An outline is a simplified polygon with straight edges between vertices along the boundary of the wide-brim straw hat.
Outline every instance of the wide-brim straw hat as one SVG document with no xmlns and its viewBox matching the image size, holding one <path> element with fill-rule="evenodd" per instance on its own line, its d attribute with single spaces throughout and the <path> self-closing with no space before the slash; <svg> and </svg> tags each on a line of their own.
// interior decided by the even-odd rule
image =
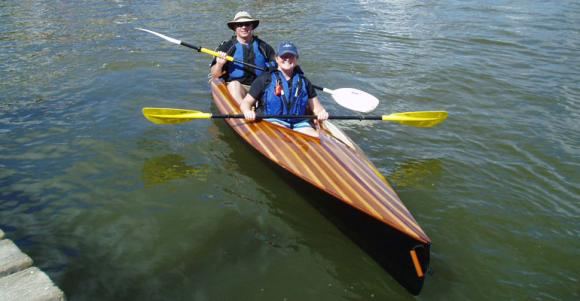
<svg viewBox="0 0 580 301">
<path fill-rule="evenodd" d="M 244 11 L 239 11 L 241 12 L 236 13 L 233 20 L 227 23 L 228 27 L 233 30 L 235 31 L 235 24 L 238 23 L 242 23 L 251 22 L 253 26 L 253 29 L 257 28 L 259 24 L 260 21 L 258 19 L 254 19 L 248 12 Z"/>
</svg>

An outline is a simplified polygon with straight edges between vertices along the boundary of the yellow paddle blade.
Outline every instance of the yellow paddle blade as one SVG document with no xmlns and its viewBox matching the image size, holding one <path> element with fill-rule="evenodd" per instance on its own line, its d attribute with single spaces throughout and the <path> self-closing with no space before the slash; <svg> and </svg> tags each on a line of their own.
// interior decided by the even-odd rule
<svg viewBox="0 0 580 301">
<path fill-rule="evenodd" d="M 210 119 L 213 115 L 210 113 L 206 113 L 198 111 L 181 109 L 165 108 L 155 108 L 147 107 L 142 110 L 143 114 L 147 119 L 153 123 L 158 124 L 174 124 L 186 122 L 190 121 L 193 119 Z"/>
<path fill-rule="evenodd" d="M 383 115 L 382 118 L 383 121 L 392 121 L 407 125 L 418 127 L 432 127 L 444 121 L 447 117 L 448 113 L 444 111 L 421 111 L 419 112 L 413 112 L 395 113 L 388 115 Z"/>
</svg>

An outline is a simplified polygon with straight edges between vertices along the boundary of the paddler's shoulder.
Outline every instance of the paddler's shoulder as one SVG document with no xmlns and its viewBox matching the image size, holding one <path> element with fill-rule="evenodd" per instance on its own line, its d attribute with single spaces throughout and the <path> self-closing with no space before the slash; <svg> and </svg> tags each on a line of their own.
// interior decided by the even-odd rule
<svg viewBox="0 0 580 301">
<path fill-rule="evenodd" d="M 222 51 L 226 52 L 234 45 L 236 41 L 236 37 L 234 36 L 233 35 L 230 39 L 222 41 L 218 46 L 216 49 L 216 51 Z"/>
<path fill-rule="evenodd" d="M 273 49 L 268 43 L 260 38 L 258 37 L 260 36 L 254 35 L 253 38 L 254 40 L 263 45 Z"/>
<path fill-rule="evenodd" d="M 256 35 L 254 35 L 253 39 L 258 42 L 259 47 L 263 54 L 272 60 L 274 60 L 275 56 L 275 51 L 273 47 L 263 40 L 261 39 Z"/>
</svg>

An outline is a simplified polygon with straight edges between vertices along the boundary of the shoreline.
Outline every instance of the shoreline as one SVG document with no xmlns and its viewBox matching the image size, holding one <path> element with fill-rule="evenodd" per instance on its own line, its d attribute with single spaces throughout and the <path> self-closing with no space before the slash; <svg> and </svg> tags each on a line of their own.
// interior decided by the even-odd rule
<svg viewBox="0 0 580 301">
<path fill-rule="evenodd" d="M 65 296 L 62 290 L 55 285 L 47 274 L 33 265 L 33 261 L 27 254 L 23 253 L 13 241 L 5 237 L 5 233 L 0 228 L 0 299 L 5 301 L 28 300 L 56 301 L 65 300 Z"/>
</svg>

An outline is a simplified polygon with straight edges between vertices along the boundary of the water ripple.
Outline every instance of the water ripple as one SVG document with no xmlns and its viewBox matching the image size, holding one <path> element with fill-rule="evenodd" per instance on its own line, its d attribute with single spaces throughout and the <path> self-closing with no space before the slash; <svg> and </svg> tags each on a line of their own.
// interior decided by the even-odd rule
<svg viewBox="0 0 580 301">
<path fill-rule="evenodd" d="M 257 34 L 274 45 L 283 40 L 294 40 L 301 49 L 300 62 L 312 82 L 329 88 L 352 87 L 369 92 L 381 100 L 376 114 L 408 111 L 447 110 L 450 118 L 436 128 L 420 129 L 391 123 L 346 121 L 338 123 L 358 143 L 381 172 L 390 178 L 408 207 L 433 240 L 432 266 L 436 272 L 428 277 L 422 298 L 437 300 L 538 299 L 578 299 L 574 243 L 578 240 L 580 147 L 580 88 L 580 53 L 580 4 L 572 1 L 555 4 L 550 2 L 476 1 L 255 1 L 242 5 L 226 1 L 169 2 L 93 1 L 62 2 L 25 0 L 0 2 L 0 178 L 0 224 L 63 288 L 71 299 L 154 299 L 157 293 L 172 299 L 200 298 L 269 300 L 278 299 L 409 299 L 405 292 L 372 261 L 307 203 L 308 196 L 300 195 L 279 178 L 220 122 L 200 121 L 168 127 L 151 126 L 141 115 L 141 106 L 179 107 L 212 111 L 206 76 L 209 58 L 134 30 L 134 26 L 149 28 L 210 49 L 232 34 L 225 24 L 238 9 L 247 9 L 262 20 Z M 348 113 L 326 95 L 319 95 L 329 112 Z M 240 286 L 238 279 L 250 279 L 256 286 Z"/>
</svg>

